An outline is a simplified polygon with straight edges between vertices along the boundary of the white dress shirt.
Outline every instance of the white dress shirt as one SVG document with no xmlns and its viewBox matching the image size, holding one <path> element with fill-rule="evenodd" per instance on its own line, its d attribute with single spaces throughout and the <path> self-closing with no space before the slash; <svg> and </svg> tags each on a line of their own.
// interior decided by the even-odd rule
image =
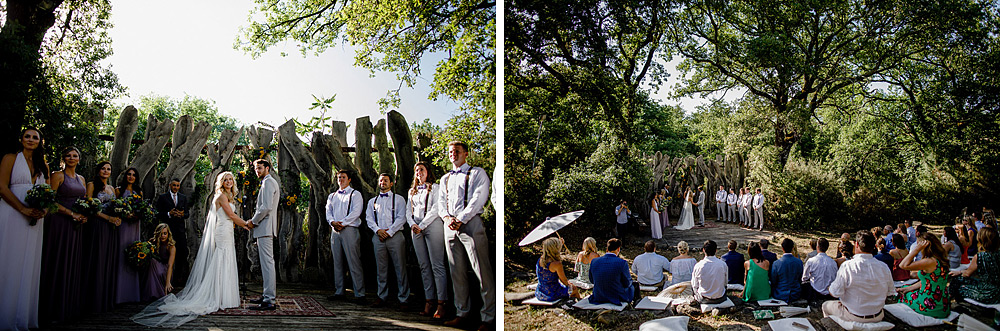
<svg viewBox="0 0 1000 331">
<path fill-rule="evenodd" d="M 759 193 L 754 196 L 753 203 L 754 210 L 755 209 L 759 209 L 764 203 L 764 196 Z"/>
<path fill-rule="evenodd" d="M 731 205 L 736 203 L 736 201 L 737 197 L 735 193 L 729 193 L 727 197 L 727 204 Z"/>
<path fill-rule="evenodd" d="M 482 213 L 489 196 L 490 179 L 484 169 L 477 167 L 471 167 L 467 162 L 458 167 L 454 168 L 442 177 L 441 184 L 442 188 L 439 192 L 438 211 L 440 217 L 453 216 L 463 223 L 468 223 L 473 217 Z"/>
<path fill-rule="evenodd" d="M 835 279 L 829 287 L 829 292 L 833 297 L 838 297 L 847 310 L 853 314 L 863 316 L 878 314 L 883 308 L 886 297 L 895 293 L 895 288 L 890 271 L 883 262 L 876 259 L 870 254 L 856 254 L 853 258 L 843 263 L 838 271 Z"/>
<path fill-rule="evenodd" d="M 386 193 L 381 193 L 370 199 L 366 211 L 367 226 L 374 232 L 385 229 L 390 237 L 400 230 L 406 222 L 405 217 L 406 200 L 402 197 L 390 191 Z"/>
<path fill-rule="evenodd" d="M 430 186 L 430 191 L 426 188 L 418 188 L 415 195 L 410 195 L 405 214 L 407 223 L 411 226 L 416 225 L 423 230 L 434 221 L 440 219 L 437 210 L 437 197 L 440 189 L 440 185 L 435 184 Z"/>
<path fill-rule="evenodd" d="M 809 282 L 813 289 L 822 294 L 827 295 L 830 293 L 828 288 L 835 278 L 838 270 L 836 261 L 824 253 L 820 252 L 807 260 L 804 267 L 802 277 L 802 282 Z"/>
<path fill-rule="evenodd" d="M 364 208 L 364 202 L 361 193 L 350 187 L 348 187 L 343 190 L 339 190 L 331 193 L 328 197 L 326 207 L 327 222 L 332 226 L 332 222 L 340 222 L 345 226 L 351 226 L 356 227 L 360 225 L 360 217 L 361 213 Z"/>
<path fill-rule="evenodd" d="M 727 195 L 726 191 L 724 190 L 718 190 L 716 196 L 717 203 L 723 203 L 726 201 Z"/>
<path fill-rule="evenodd" d="M 654 252 L 646 252 L 636 257 L 633 262 L 630 270 L 637 275 L 637 280 L 640 284 L 651 285 L 656 284 L 663 280 L 663 271 L 669 271 L 670 267 L 670 263 L 667 258 Z"/>
<path fill-rule="evenodd" d="M 627 222 L 627 218 L 631 213 L 629 209 L 627 212 L 623 212 L 623 209 L 621 205 L 620 205 L 616 207 L 616 220 L 618 224 L 626 224 Z"/>
<path fill-rule="evenodd" d="M 709 256 L 704 258 L 695 265 L 691 281 L 692 289 L 694 290 L 696 298 L 718 299 L 724 296 L 726 291 L 728 279 L 728 267 L 726 263 L 714 256 Z"/>
</svg>

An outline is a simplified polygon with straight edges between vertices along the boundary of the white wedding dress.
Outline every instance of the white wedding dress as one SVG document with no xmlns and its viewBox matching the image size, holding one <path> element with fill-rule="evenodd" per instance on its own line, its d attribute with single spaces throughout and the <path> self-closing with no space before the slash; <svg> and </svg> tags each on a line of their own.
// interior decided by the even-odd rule
<svg viewBox="0 0 1000 331">
<path fill-rule="evenodd" d="M 694 226 L 693 209 L 691 200 L 693 197 L 691 193 L 688 193 L 685 198 L 682 210 L 678 223 L 678 225 L 674 227 L 677 230 L 687 230 L 693 228 Z"/>
<path fill-rule="evenodd" d="M 220 205 L 207 216 L 201 244 L 186 285 L 178 295 L 170 294 L 150 304 L 142 311 L 131 318 L 134 322 L 147 326 L 175 328 L 196 318 L 222 309 L 238 307 L 240 303 L 239 288 L 234 241 L 234 223 L 225 213 Z M 235 208 L 234 204 L 230 204 L 231 208 Z"/>
</svg>

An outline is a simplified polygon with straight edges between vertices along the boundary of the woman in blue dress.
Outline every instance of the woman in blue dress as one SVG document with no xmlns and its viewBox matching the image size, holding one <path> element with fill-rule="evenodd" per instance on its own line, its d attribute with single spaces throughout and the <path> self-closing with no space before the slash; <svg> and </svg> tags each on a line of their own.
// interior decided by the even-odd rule
<svg viewBox="0 0 1000 331">
<path fill-rule="evenodd" d="M 536 264 L 536 274 L 539 280 L 535 295 L 538 300 L 550 302 L 568 298 L 572 294 L 573 297 L 579 298 L 578 289 L 570 283 L 565 273 L 559 252 L 563 242 L 557 238 L 548 238 L 543 243 L 543 250 L 542 255 Z"/>
</svg>

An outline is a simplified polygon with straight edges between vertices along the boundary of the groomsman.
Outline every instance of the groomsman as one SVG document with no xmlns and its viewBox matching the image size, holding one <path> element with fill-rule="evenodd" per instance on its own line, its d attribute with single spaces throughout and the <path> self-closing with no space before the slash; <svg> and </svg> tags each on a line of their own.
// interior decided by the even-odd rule
<svg viewBox="0 0 1000 331">
<path fill-rule="evenodd" d="M 408 308 L 409 289 L 406 268 L 406 251 L 404 235 L 398 235 L 406 223 L 405 217 L 406 199 L 392 192 L 393 179 L 389 174 L 381 173 L 378 181 L 380 193 L 369 200 L 366 210 L 366 218 L 368 227 L 375 233 L 372 237 L 377 266 L 378 296 L 370 307 L 382 307 L 388 299 L 388 277 L 390 257 L 395 270 L 398 288 L 397 297 L 400 303 L 399 310 L 404 311 Z"/>
<path fill-rule="evenodd" d="M 364 301 L 365 294 L 364 273 L 360 257 L 360 235 L 358 227 L 361 223 L 360 216 L 364 207 L 364 203 L 362 194 L 350 186 L 351 178 L 346 170 L 340 170 L 336 175 L 339 190 L 330 194 L 327 199 L 326 210 L 327 222 L 332 228 L 330 242 L 334 265 L 334 276 L 335 294 L 327 299 L 336 300 L 345 298 L 344 274 L 349 270 L 353 284 L 354 296 L 356 301 Z"/>
<path fill-rule="evenodd" d="M 698 188 L 698 196 L 696 206 L 698 210 L 700 222 L 700 226 L 704 226 L 705 219 L 704 215 L 705 193 L 703 190 L 703 186 L 699 185 Z"/>
<path fill-rule="evenodd" d="M 750 216 L 748 211 L 749 197 L 750 199 L 749 188 L 742 188 L 741 192 L 739 204 L 739 208 L 741 216 L 741 225 L 745 227 L 750 227 Z"/>
<path fill-rule="evenodd" d="M 759 230 L 762 230 L 763 224 L 762 207 L 764 203 L 764 198 L 761 193 L 761 189 L 757 187 L 753 203 L 753 208 L 755 216 L 755 221 Z"/>
<path fill-rule="evenodd" d="M 726 212 L 727 210 L 726 205 L 727 197 L 727 193 L 723 186 L 719 185 L 719 191 L 716 192 L 716 198 L 717 220 L 722 221 L 726 221 Z"/>
<path fill-rule="evenodd" d="M 730 188 L 726 199 L 727 207 L 728 220 L 733 223 L 737 223 L 736 199 L 737 197 L 733 188 Z"/>
<path fill-rule="evenodd" d="M 445 237 L 456 306 L 456 318 L 444 324 L 450 326 L 467 324 L 470 319 L 471 301 L 469 295 L 469 283 L 467 272 L 470 268 L 479 279 L 481 286 L 480 294 L 483 301 L 480 330 L 493 329 L 495 322 L 496 293 L 494 271 L 490 258 L 489 245 L 480 215 L 483 210 L 489 195 L 490 178 L 483 168 L 469 166 L 466 161 L 469 153 L 467 144 L 460 141 L 449 142 L 448 154 L 454 168 L 442 177 L 438 203 L 438 211 L 445 223 Z"/>
<path fill-rule="evenodd" d="M 187 277 L 188 269 L 187 259 L 188 251 L 185 228 L 185 223 L 188 216 L 189 205 L 187 196 L 178 192 L 181 186 L 181 181 L 175 177 L 168 184 L 169 191 L 158 196 L 155 205 L 157 211 L 156 218 L 159 223 L 166 223 L 174 237 L 176 244 L 176 252 L 173 277 L 175 284 L 184 284 Z"/>
</svg>

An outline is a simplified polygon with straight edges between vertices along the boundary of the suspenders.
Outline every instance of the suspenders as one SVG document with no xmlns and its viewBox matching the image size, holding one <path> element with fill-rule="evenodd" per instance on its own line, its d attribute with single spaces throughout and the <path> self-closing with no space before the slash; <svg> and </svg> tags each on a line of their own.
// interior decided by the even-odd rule
<svg viewBox="0 0 1000 331">
<path fill-rule="evenodd" d="M 395 217 L 395 200 L 396 194 L 391 192 L 392 196 L 392 202 L 391 213 L 393 220 Z M 376 224 L 378 220 L 376 203 L 379 197 L 380 196 L 376 195 L 375 198 L 373 205 L 373 215 L 374 213 Z"/>
<path fill-rule="evenodd" d="M 429 183 L 426 189 L 428 191 L 425 193 L 424 214 L 422 218 L 426 218 L 428 210 L 428 204 L 431 192 L 431 187 Z M 410 207 L 411 215 L 414 211 L 413 204 L 412 202 L 414 200 L 411 198 L 408 204 Z"/>
<path fill-rule="evenodd" d="M 471 173 L 474 168 L 470 166 L 469 171 L 465 173 L 466 177 L 465 178 L 465 190 L 463 200 L 464 198 L 463 204 L 463 208 L 467 207 L 469 188 L 469 178 L 471 177 Z M 452 216 L 450 210 L 450 206 L 448 202 L 449 196 L 447 192 L 448 185 L 447 180 L 444 184 L 446 208 L 448 209 L 448 214 Z M 448 180 L 450 180 L 451 174 L 450 172 L 448 175 Z"/>
</svg>

